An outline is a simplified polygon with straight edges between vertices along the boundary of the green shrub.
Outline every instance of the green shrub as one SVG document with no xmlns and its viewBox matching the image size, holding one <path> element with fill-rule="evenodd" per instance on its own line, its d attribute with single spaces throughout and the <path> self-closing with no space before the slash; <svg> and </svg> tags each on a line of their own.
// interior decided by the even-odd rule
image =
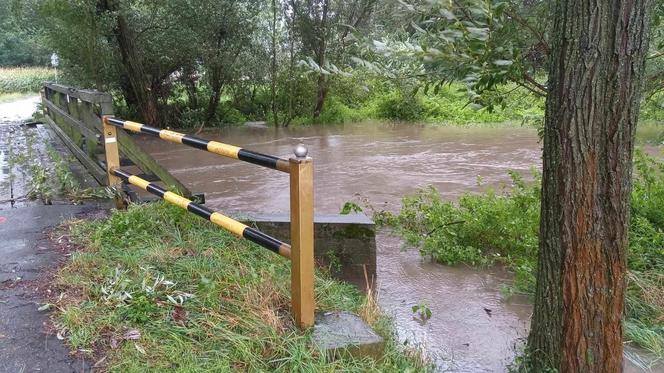
<svg viewBox="0 0 664 373">
<path fill-rule="evenodd" d="M 394 226 L 404 237 L 408 243 L 419 247 L 422 254 L 430 257 L 439 262 L 452 265 L 462 263 L 473 265 L 505 264 L 515 273 L 514 288 L 518 291 L 533 294 L 535 286 L 540 210 L 540 176 L 535 172 L 535 182 L 527 183 L 517 174 L 512 172 L 512 189 L 503 188 L 498 192 L 490 190 L 480 194 L 466 194 L 456 203 L 442 200 L 437 190 L 430 188 L 403 199 L 399 215 L 382 214 L 381 222 Z M 655 353 L 664 356 L 664 211 L 664 161 L 657 160 L 638 150 L 635 156 L 635 176 L 633 182 L 631 210 L 630 245 L 628 260 L 627 322 L 626 337 Z"/>
<path fill-rule="evenodd" d="M 323 124 L 331 124 L 356 122 L 367 118 L 359 111 L 349 107 L 343 103 L 335 96 L 328 99 L 321 114 L 316 122 Z"/>
<path fill-rule="evenodd" d="M 384 119 L 408 121 L 417 121 L 425 118 L 425 112 L 421 98 L 419 95 L 405 95 L 398 91 L 394 91 L 390 93 L 379 97 L 374 101 L 376 118 Z"/>
<path fill-rule="evenodd" d="M 41 88 L 44 81 L 53 81 L 55 77 L 54 71 L 46 68 L 41 68 L 33 67 L 31 68 L 0 68 L 0 94 L 38 92 Z"/>
</svg>

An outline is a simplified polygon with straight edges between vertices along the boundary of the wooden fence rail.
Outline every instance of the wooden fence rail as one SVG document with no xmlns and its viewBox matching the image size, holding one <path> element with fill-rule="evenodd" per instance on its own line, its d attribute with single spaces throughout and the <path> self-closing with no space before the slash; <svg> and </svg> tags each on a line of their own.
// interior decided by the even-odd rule
<svg viewBox="0 0 664 373">
<path fill-rule="evenodd" d="M 107 115 L 113 115 L 112 96 L 109 94 L 92 90 L 82 90 L 54 83 L 45 83 L 42 90 L 42 104 L 45 115 L 44 119 L 62 140 L 72 153 L 83 165 L 100 185 L 108 185 L 108 178 L 104 148 L 102 116 Z M 160 165 L 147 153 L 138 146 L 130 135 L 122 132 L 118 134 L 117 139 L 119 150 L 118 162 L 127 165 L 135 165 L 148 178 L 153 180 L 157 179 L 176 189 L 186 196 L 191 196 L 191 191 L 181 182 Z"/>
</svg>

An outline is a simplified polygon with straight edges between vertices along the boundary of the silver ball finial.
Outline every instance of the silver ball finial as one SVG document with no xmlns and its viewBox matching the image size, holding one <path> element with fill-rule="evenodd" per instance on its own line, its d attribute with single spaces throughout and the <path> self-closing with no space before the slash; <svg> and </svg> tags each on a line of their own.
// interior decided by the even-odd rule
<svg viewBox="0 0 664 373">
<path fill-rule="evenodd" d="M 304 158 L 307 156 L 308 152 L 308 151 L 307 147 L 303 144 L 298 144 L 294 149 L 294 153 L 297 158 Z"/>
</svg>

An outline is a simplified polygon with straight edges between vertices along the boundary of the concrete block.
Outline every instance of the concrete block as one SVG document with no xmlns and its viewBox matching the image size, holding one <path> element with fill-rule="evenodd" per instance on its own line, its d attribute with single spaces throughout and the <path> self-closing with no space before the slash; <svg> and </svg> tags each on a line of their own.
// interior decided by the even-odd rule
<svg viewBox="0 0 664 373">
<path fill-rule="evenodd" d="M 312 339 L 314 344 L 323 351 L 331 358 L 335 358 L 344 354 L 349 354 L 354 357 L 360 357 L 369 356 L 375 358 L 380 358 L 384 350 L 384 340 L 368 325 L 358 316 L 349 312 L 343 311 L 341 312 L 332 312 L 320 313 L 316 315 Z"/>
<path fill-rule="evenodd" d="M 373 222 L 363 214 L 350 214 L 346 215 L 315 215 L 314 220 L 314 253 L 317 266 L 329 268 L 332 275 L 336 278 L 352 283 L 362 290 L 366 292 L 366 284 L 364 272 L 365 266 L 370 283 L 376 284 L 376 257 L 375 226 Z M 288 214 L 259 214 L 246 213 L 238 215 L 238 218 L 266 233 L 285 242 L 290 242 L 290 223 Z"/>
</svg>

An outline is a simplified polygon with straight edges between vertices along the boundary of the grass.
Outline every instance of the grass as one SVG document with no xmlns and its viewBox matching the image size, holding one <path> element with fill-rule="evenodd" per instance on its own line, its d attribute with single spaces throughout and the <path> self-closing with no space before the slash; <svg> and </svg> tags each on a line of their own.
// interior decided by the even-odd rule
<svg viewBox="0 0 664 373">
<path fill-rule="evenodd" d="M 492 189 L 480 194 L 466 194 L 455 203 L 442 200 L 437 190 L 430 188 L 403 199 L 401 212 L 397 215 L 382 212 L 375 216 L 377 221 L 394 226 L 405 238 L 408 243 L 419 247 L 422 254 L 442 263 L 452 265 L 463 263 L 476 266 L 505 265 L 515 273 L 515 283 L 506 291 L 530 294 L 534 293 L 537 262 L 540 205 L 540 176 L 533 171 L 535 182 L 525 182 L 520 175 L 511 172 L 512 184 L 503 186 L 497 191 Z M 635 176 L 633 186 L 631 215 L 628 286 L 626 302 L 625 338 L 664 359 L 664 209 L 664 163 L 638 150 L 635 159 Z"/>
<path fill-rule="evenodd" d="M 0 95 L 10 94 L 31 93 L 35 93 L 39 91 L 44 81 L 50 81 L 54 80 L 55 76 L 54 70 L 46 68 L 34 67 L 22 67 L 4 68 L 0 67 Z"/>
<path fill-rule="evenodd" d="M 363 315 L 387 339 L 383 357 L 357 359 L 346 357 L 331 361 L 311 345 L 310 334 L 297 331 L 290 315 L 290 269 L 287 261 L 271 252 L 236 238 L 207 222 L 173 206 L 155 203 L 144 205 L 131 205 L 127 211 L 115 211 L 109 218 L 97 221 L 75 221 L 66 226 L 66 234 L 84 249 L 73 254 L 69 263 L 58 273 L 56 282 L 64 296 L 54 301 L 56 309 L 55 325 L 74 351 L 105 357 L 105 369 L 118 372 L 159 371 L 167 370 L 187 372 L 198 371 L 420 371 L 429 369 L 418 354 L 401 349 L 393 337 L 390 320 L 377 313 L 375 303 L 351 286 L 332 279 L 324 273 L 316 273 L 316 301 L 318 310 L 348 310 Z"/>
</svg>

